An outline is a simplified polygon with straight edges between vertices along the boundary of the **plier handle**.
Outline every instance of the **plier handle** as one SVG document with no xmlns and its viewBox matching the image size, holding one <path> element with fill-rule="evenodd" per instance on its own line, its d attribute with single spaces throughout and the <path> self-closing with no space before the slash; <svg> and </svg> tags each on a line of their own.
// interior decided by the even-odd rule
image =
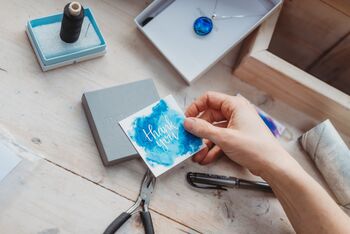
<svg viewBox="0 0 350 234">
<path fill-rule="evenodd" d="M 140 214 L 141 218 L 144 228 L 146 234 L 154 234 L 154 230 L 151 215 L 148 208 L 149 206 L 150 198 L 154 188 L 156 180 L 152 173 L 148 170 L 144 176 L 140 191 L 138 198 L 133 206 L 129 208 L 126 212 L 121 213 L 107 228 L 104 232 L 104 234 L 114 234 L 130 217 L 138 211 L 138 208 L 142 207 L 142 210 L 140 210 Z"/>
</svg>

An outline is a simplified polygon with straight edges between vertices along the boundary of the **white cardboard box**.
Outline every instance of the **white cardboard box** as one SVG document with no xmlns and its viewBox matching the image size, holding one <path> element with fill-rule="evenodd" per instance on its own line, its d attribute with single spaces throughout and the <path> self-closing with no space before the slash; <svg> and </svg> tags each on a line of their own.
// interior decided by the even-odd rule
<svg viewBox="0 0 350 234">
<path fill-rule="evenodd" d="M 218 0 L 216 12 L 217 16 L 225 16 L 244 15 L 247 17 L 213 20 L 214 26 L 213 30 L 209 35 L 202 37 L 195 34 L 193 30 L 193 22 L 199 17 L 204 15 L 210 17 L 214 9 L 215 4 L 215 0 L 155 0 L 142 12 L 134 19 L 138 27 L 153 43 L 185 79 L 189 83 L 199 77 L 211 67 L 251 32 L 282 3 L 283 0 Z M 143 22 L 149 17 L 153 17 L 153 19 L 143 26 Z"/>
</svg>

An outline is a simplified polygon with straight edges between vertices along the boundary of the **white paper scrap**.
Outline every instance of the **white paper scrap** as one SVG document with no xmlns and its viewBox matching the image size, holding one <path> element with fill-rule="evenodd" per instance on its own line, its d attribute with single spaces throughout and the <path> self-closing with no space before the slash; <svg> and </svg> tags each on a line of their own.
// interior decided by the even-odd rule
<svg viewBox="0 0 350 234">
<path fill-rule="evenodd" d="M 15 152 L 10 149 L 5 145 L 0 143 L 0 181 L 8 175 L 18 164 L 21 160 L 21 158 L 16 155 Z"/>
</svg>

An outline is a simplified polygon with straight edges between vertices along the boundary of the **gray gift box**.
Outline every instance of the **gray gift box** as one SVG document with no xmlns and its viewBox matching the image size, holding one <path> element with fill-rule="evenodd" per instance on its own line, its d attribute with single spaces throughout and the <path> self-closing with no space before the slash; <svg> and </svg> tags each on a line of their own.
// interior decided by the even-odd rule
<svg viewBox="0 0 350 234">
<path fill-rule="evenodd" d="M 137 152 L 119 125 L 119 121 L 155 102 L 159 100 L 159 96 L 155 86 L 151 79 L 148 79 L 135 82 L 84 93 L 82 97 L 82 103 L 94 138 L 104 165 L 106 166 L 134 158 L 138 156 Z"/>
<path fill-rule="evenodd" d="M 228 52 L 245 38 L 282 4 L 283 0 L 196 0 L 155 0 L 134 19 L 137 26 L 174 67 L 189 84 L 207 71 Z M 218 18 L 225 15 L 228 19 L 220 20 L 213 20 L 214 25 L 213 30 L 209 35 L 202 37 L 195 34 L 193 30 L 193 24 L 196 18 L 203 16 L 209 17 L 215 12 Z M 239 16 L 235 18 L 229 18 L 232 16 Z"/>
</svg>

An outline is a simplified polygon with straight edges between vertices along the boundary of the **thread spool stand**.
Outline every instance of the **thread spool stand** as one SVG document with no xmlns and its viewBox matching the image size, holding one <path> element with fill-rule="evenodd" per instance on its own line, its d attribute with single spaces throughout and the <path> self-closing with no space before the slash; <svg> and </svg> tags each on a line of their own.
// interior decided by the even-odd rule
<svg viewBox="0 0 350 234">
<path fill-rule="evenodd" d="M 73 30 L 77 39 L 74 43 L 70 42 L 68 43 L 61 39 L 61 33 L 62 23 L 64 16 L 62 12 L 61 13 L 41 18 L 34 19 L 27 22 L 26 32 L 33 49 L 38 59 L 38 61 L 43 71 L 47 71 L 56 68 L 101 56 L 106 53 L 106 44 L 90 8 L 77 7 L 74 3 L 70 3 L 72 9 L 70 14 L 76 14 L 80 11 L 79 17 L 84 11 L 84 16 L 82 20 L 82 24 L 79 31 L 79 36 L 77 29 Z M 69 12 L 68 6 L 66 12 Z"/>
</svg>

